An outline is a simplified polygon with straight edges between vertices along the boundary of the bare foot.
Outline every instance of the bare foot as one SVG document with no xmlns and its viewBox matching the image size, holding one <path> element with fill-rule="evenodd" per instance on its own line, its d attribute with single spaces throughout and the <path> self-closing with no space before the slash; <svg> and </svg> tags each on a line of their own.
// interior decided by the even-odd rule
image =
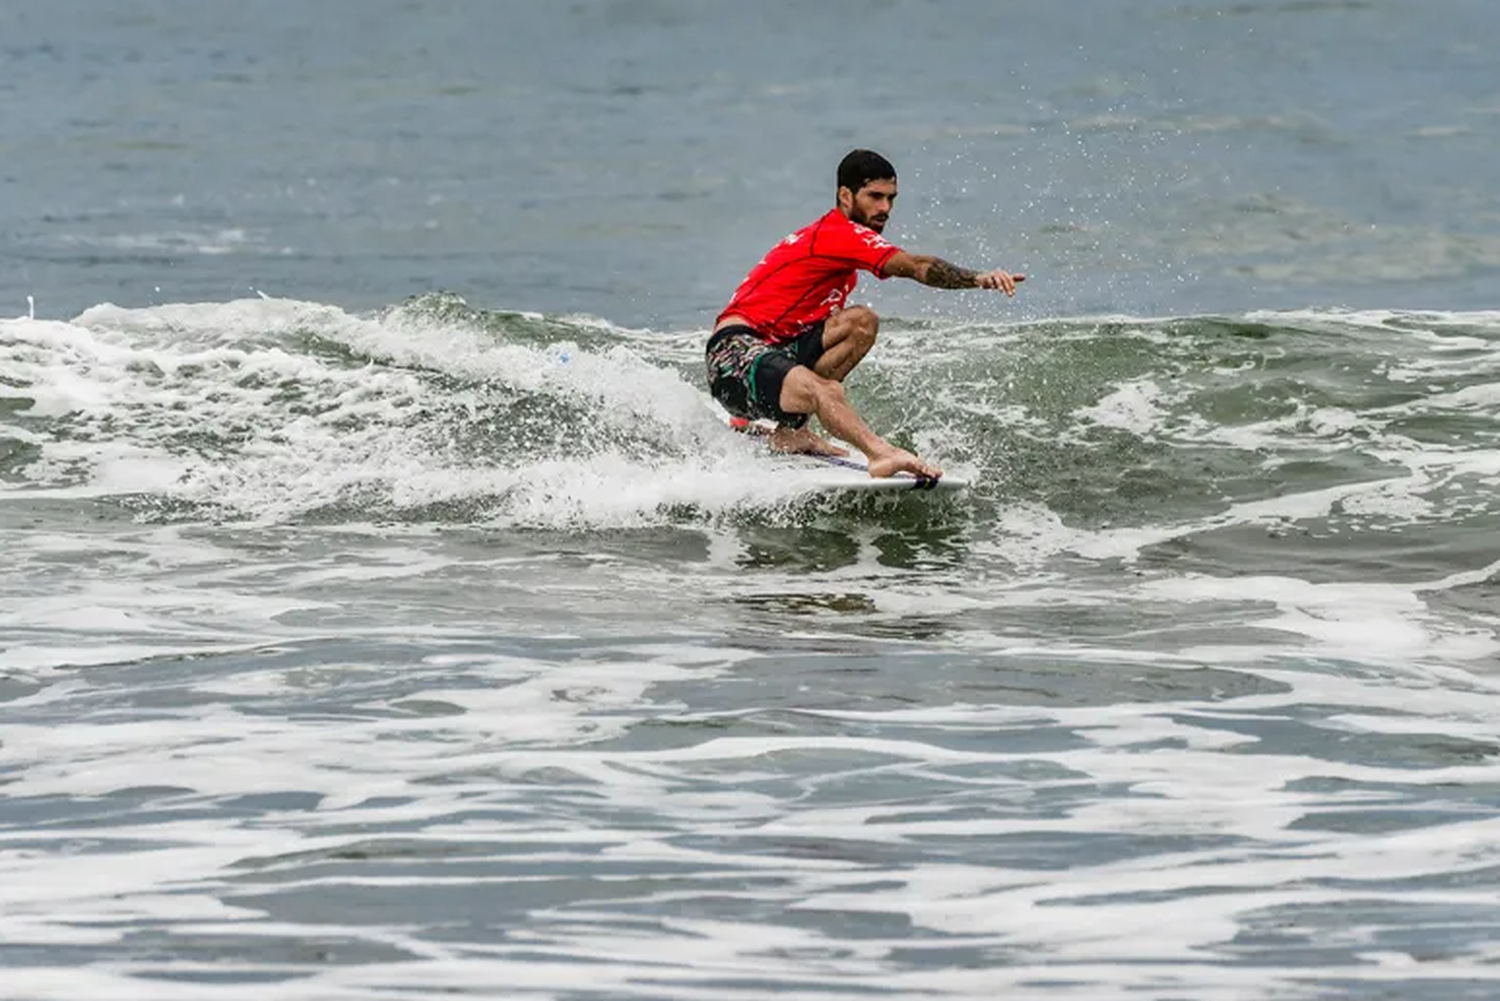
<svg viewBox="0 0 1500 1001">
<path fill-rule="evenodd" d="M 779 427 L 771 435 L 770 445 L 774 450 L 782 452 L 834 456 L 847 456 L 847 450 L 838 447 L 815 434 L 806 427 L 795 429 Z"/>
<path fill-rule="evenodd" d="M 908 472 L 920 478 L 939 479 L 943 473 L 940 469 L 924 462 L 911 453 L 900 449 L 893 449 L 892 451 L 872 458 L 869 463 L 869 473 L 871 477 L 889 477 L 899 472 Z"/>
</svg>

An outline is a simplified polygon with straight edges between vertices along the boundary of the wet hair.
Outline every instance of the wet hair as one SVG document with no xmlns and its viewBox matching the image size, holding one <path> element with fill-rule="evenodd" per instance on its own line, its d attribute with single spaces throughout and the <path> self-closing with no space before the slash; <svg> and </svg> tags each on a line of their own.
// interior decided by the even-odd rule
<svg viewBox="0 0 1500 1001">
<path fill-rule="evenodd" d="M 855 195 L 870 181 L 893 180 L 897 177 L 895 168 L 883 155 L 866 149 L 856 149 L 847 154 L 840 163 L 837 170 L 837 188 L 849 188 Z"/>
</svg>

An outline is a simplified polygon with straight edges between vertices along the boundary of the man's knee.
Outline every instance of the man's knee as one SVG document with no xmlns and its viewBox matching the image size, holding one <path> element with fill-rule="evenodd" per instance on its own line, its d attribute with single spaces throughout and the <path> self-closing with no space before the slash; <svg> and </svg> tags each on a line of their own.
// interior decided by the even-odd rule
<svg viewBox="0 0 1500 1001">
<path fill-rule="evenodd" d="M 875 343 L 879 325 L 879 317 L 871 307 L 861 305 L 846 308 L 840 315 L 842 320 L 849 325 L 849 336 L 853 338 L 867 348 Z"/>
</svg>

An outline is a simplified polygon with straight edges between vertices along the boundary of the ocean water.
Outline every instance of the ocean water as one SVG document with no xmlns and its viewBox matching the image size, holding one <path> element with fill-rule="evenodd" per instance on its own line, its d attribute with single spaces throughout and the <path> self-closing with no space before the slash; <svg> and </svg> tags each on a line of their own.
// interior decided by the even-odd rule
<svg viewBox="0 0 1500 1001">
<path fill-rule="evenodd" d="M 712 1 L 135 3 L 0 3 L 0 816 L 0 999 L 708 999 L 712 998 L 1441 999 L 1500 997 L 1500 303 L 1498 6 L 1478 0 L 731 3 Z M 1029 274 L 1017 299 L 864 279 L 860 294 L 884 315 L 880 343 L 848 385 L 874 427 L 975 482 L 958 496 L 821 497 L 720 423 L 702 387 L 701 348 L 715 312 L 765 248 L 830 205 L 836 159 L 855 144 L 882 149 L 900 169 L 902 197 L 886 234 L 903 247 Z"/>
</svg>

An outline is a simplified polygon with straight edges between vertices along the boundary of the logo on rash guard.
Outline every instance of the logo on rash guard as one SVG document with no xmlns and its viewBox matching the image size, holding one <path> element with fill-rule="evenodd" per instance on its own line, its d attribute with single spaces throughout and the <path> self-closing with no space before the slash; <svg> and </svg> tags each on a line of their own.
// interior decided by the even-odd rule
<svg viewBox="0 0 1500 1001">
<path fill-rule="evenodd" d="M 855 288 L 856 281 L 851 279 L 842 286 L 831 290 L 820 303 L 820 307 L 827 306 L 833 311 L 838 311 L 842 309 L 849 293 Z"/>
</svg>

